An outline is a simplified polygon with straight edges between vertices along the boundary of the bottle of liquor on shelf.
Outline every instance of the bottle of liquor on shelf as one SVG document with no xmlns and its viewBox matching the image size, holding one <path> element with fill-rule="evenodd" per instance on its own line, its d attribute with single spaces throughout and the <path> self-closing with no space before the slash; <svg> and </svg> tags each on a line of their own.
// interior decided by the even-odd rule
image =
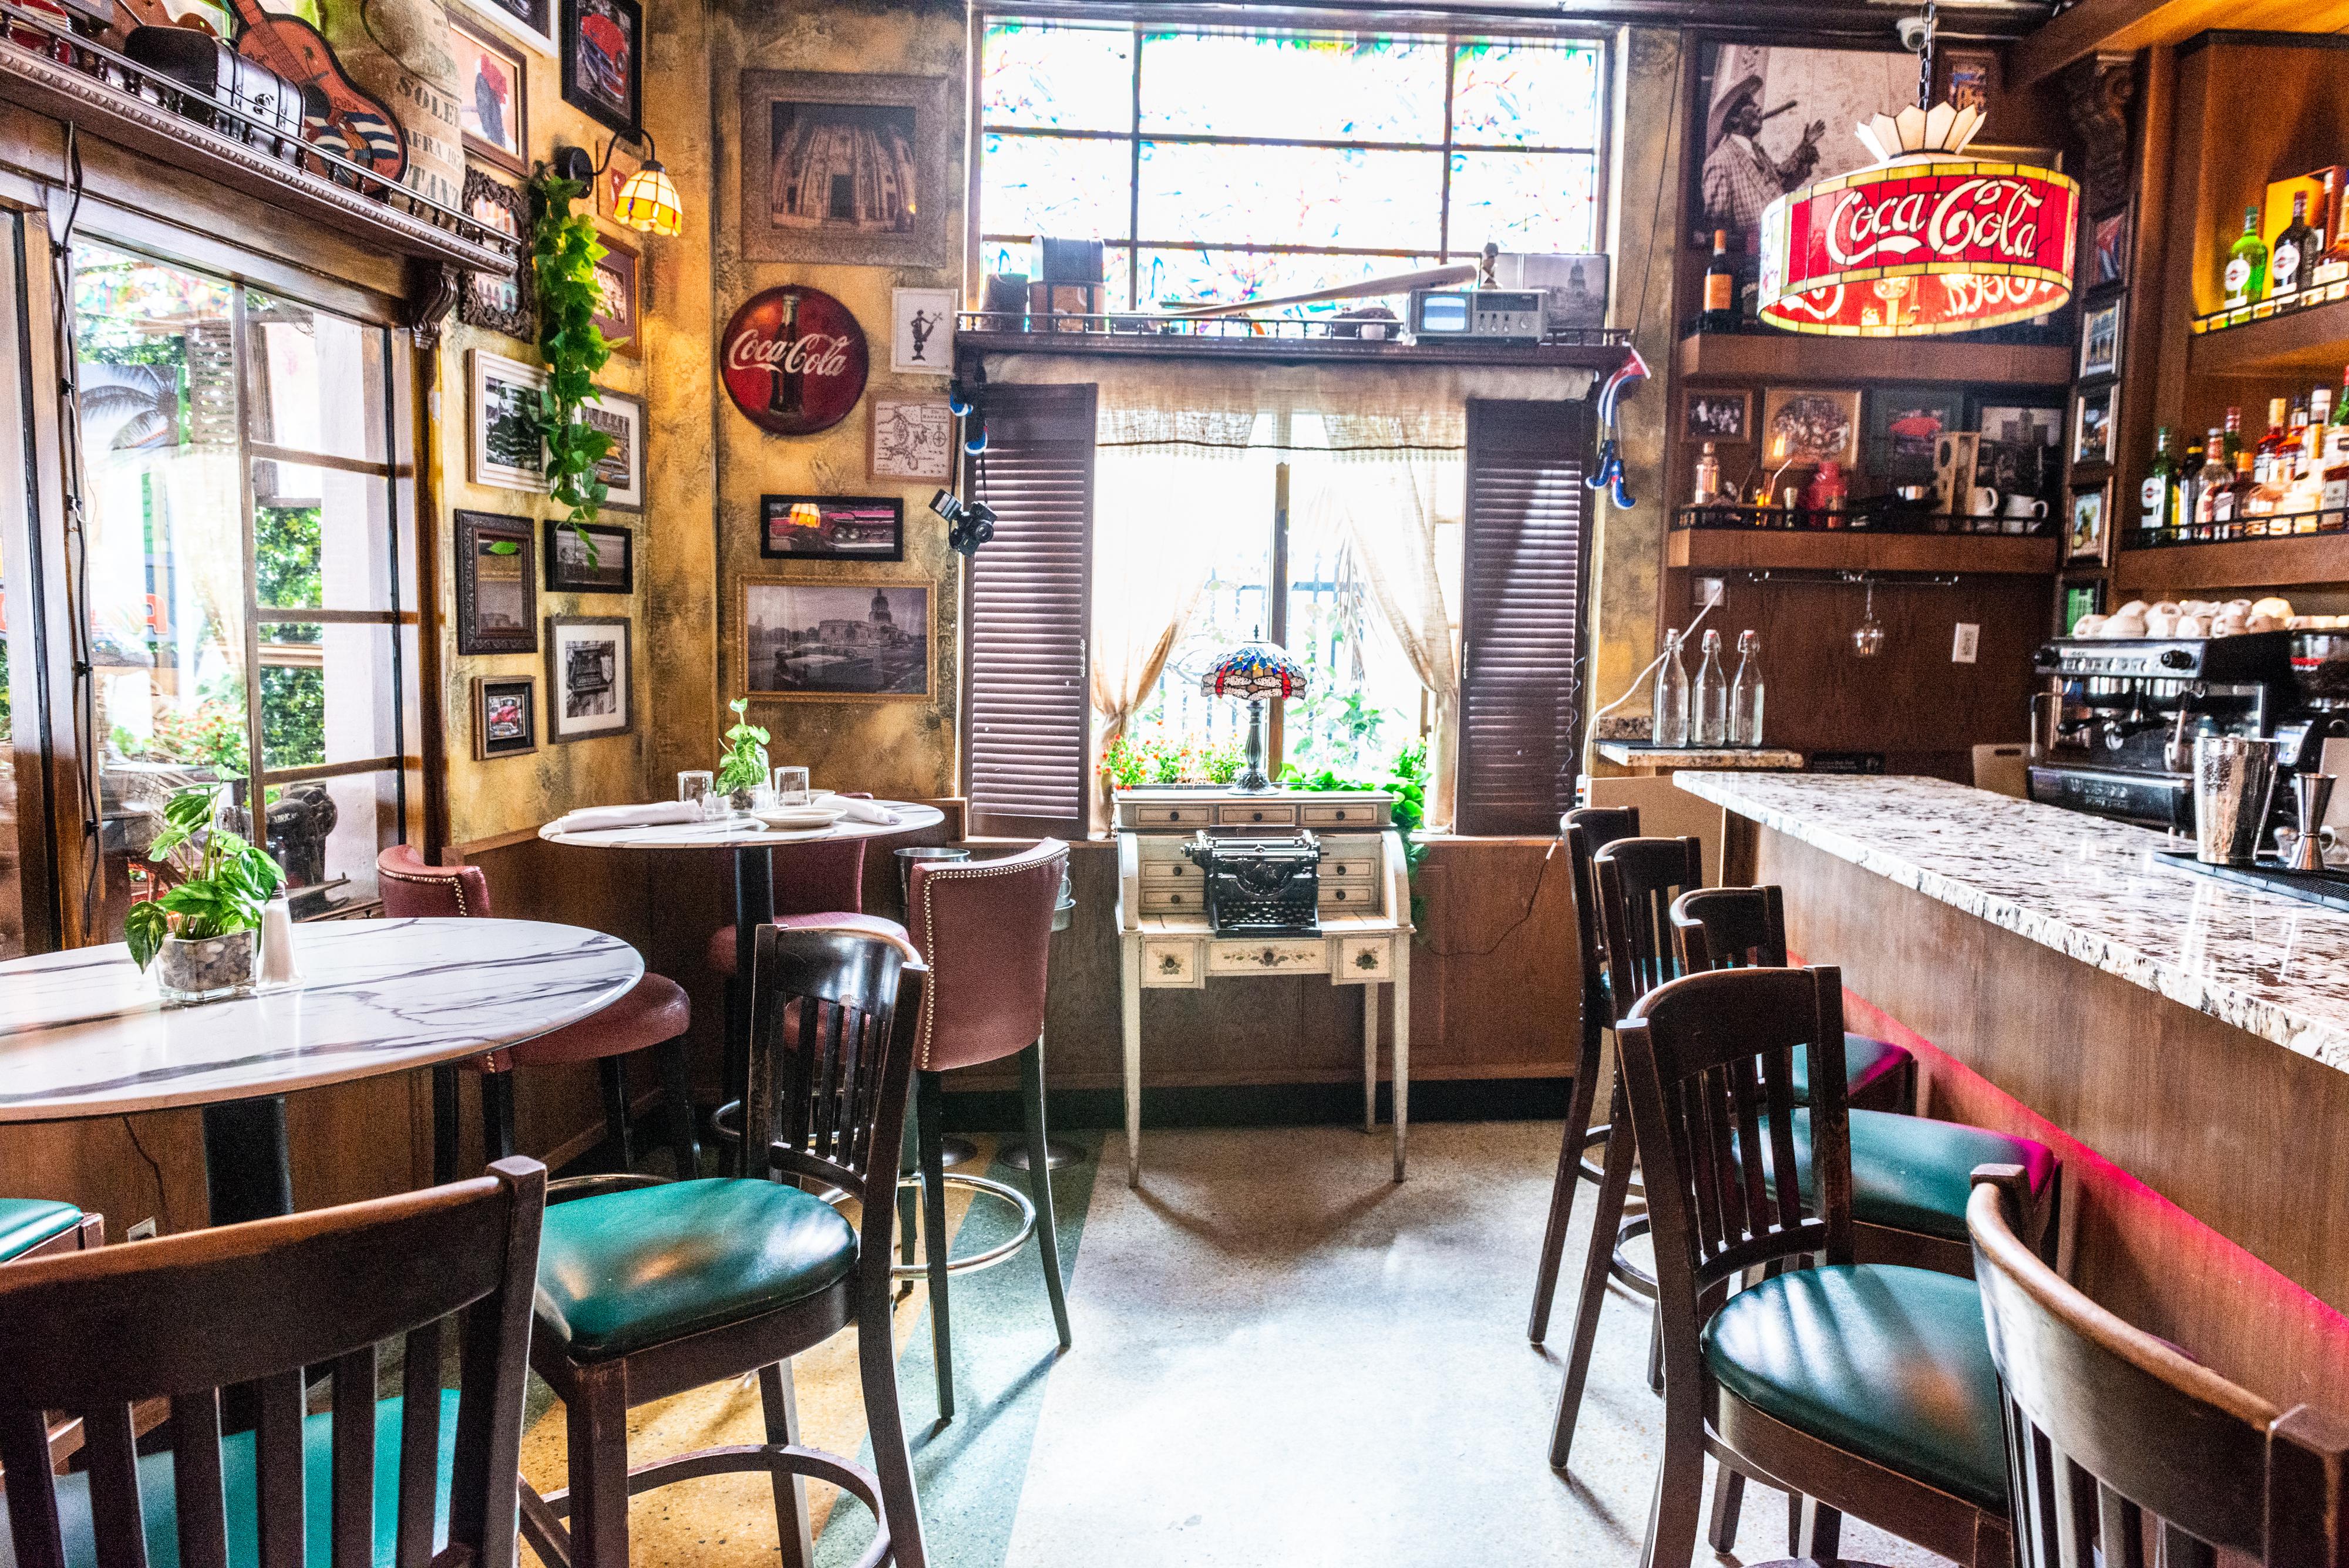
<svg viewBox="0 0 2349 1568">
<path fill-rule="evenodd" d="M 2174 482 L 2173 523 L 2181 532 L 2182 536 L 2207 540 L 2212 536 L 2208 521 L 2197 516 L 2201 477 L 2204 470 L 2204 443 L 2189 441 L 2179 462 Z"/>
<path fill-rule="evenodd" d="M 2336 190 L 2331 220 L 2332 233 L 2325 248 L 2311 267 L 2310 283 L 2312 286 L 2321 286 L 2349 279 L 2349 194 Z"/>
<path fill-rule="evenodd" d="M 1720 748 L 1728 745 L 1729 682 L 1720 659 L 1721 638 L 1717 630 L 1708 628 L 1703 634 L 1702 662 L 1693 686 L 1691 744 L 1705 748 Z"/>
<path fill-rule="evenodd" d="M 2231 536 L 2233 471 L 2224 457 L 2224 431 L 2215 428 L 2209 431 L 2203 450 L 2203 460 L 2192 478 L 2192 502 L 2198 536 L 2208 540 Z"/>
<path fill-rule="evenodd" d="M 1704 274 L 1702 308 L 1699 327 L 1701 332 L 1734 332 L 1739 324 L 1738 276 L 1736 268 L 1726 249 L 1726 229 L 1714 230 L 1713 253 Z"/>
<path fill-rule="evenodd" d="M 2168 427 L 2158 427 L 2157 432 L 2152 461 L 2141 486 L 2141 507 L 2140 530 L 2147 534 L 2158 534 L 2175 525 L 2178 520 L 2175 503 L 2178 468 L 2170 452 Z"/>
<path fill-rule="evenodd" d="M 2272 457 L 2282 446 L 2287 439 L 2290 404 L 2287 398 L 2279 397 L 2269 400 L 2267 428 L 2258 444 L 2257 451 L 2261 457 Z"/>
<path fill-rule="evenodd" d="M 2323 436 L 2323 452 L 2328 462 L 2349 451 L 2349 370 L 2344 370 L 2344 385 L 2333 400 L 2329 421 Z"/>
<path fill-rule="evenodd" d="M 2321 386 L 2313 389 L 2310 395 L 2307 421 L 2302 436 L 2301 467 L 2303 471 L 2318 467 L 2323 458 L 2326 431 L 2331 422 L 2332 406 L 2332 389 L 2328 387 Z"/>
<path fill-rule="evenodd" d="M 2307 192 L 2302 192 L 2293 196 L 2292 221 L 2277 237 L 2270 261 L 2270 297 L 2282 298 L 2296 293 L 2308 283 L 2307 272 L 2316 253 L 2322 248 L 2322 239 L 2307 222 Z"/>
<path fill-rule="evenodd" d="M 1651 743 L 1655 746 L 1679 748 L 1689 745 L 1690 718 L 1690 680 L 1682 655 L 1682 634 L 1677 629 L 1668 630 L 1663 657 L 1659 665 L 1652 694 Z"/>
<path fill-rule="evenodd" d="M 2255 204 L 2245 208 L 2243 233 L 2230 246 L 2222 274 L 2226 307 L 2240 307 L 2262 297 L 2267 277 L 2268 248 L 2260 236 L 2258 209 Z"/>
<path fill-rule="evenodd" d="M 1764 686 L 1758 631 L 1749 629 L 1741 632 L 1738 643 L 1739 660 L 1730 691 L 1730 745 L 1751 749 L 1762 747 L 1764 699 Z"/>
<path fill-rule="evenodd" d="M 2264 522 L 2250 522 L 2250 503 L 2256 486 L 2253 475 L 2253 453 L 2245 451 L 2236 453 L 2233 469 L 2224 499 L 2224 535 L 2232 539 L 2264 534 Z"/>
<path fill-rule="evenodd" d="M 2226 409 L 2222 431 L 2222 444 L 2223 455 L 2230 469 L 2234 464 L 2235 459 L 2243 449 L 2241 431 L 2241 414 L 2240 407 L 2230 406 Z"/>
</svg>

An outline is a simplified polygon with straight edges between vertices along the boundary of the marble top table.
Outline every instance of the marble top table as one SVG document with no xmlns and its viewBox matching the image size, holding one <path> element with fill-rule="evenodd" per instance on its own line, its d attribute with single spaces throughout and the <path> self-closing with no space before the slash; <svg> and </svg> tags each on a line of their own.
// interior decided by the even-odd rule
<svg viewBox="0 0 2349 1568">
<path fill-rule="evenodd" d="M 1802 753 L 1782 748 L 1680 748 L 1651 746 L 1643 742 L 1606 741 L 1599 743 L 1599 753 L 1607 760 L 1649 775 L 1687 770 L 1800 771 L 1806 762 Z"/>
</svg>

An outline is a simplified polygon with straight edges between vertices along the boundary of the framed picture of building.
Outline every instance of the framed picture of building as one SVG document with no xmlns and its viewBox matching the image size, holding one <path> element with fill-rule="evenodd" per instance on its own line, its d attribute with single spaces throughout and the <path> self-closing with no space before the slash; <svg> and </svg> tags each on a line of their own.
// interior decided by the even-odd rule
<svg viewBox="0 0 2349 1568">
<path fill-rule="evenodd" d="M 536 751 L 536 678 L 533 676 L 511 677 L 476 677 L 472 683 L 473 754 L 477 762 L 525 754 Z"/>
<path fill-rule="evenodd" d="M 478 348 L 470 351 L 470 415 L 469 447 L 471 481 L 479 484 L 533 492 L 544 490 L 543 446 L 538 421 L 538 397 L 546 383 L 545 371 Z"/>
<path fill-rule="evenodd" d="M 2081 346 L 2077 375 L 2082 380 L 2116 374 L 2120 360 L 2123 299 L 2117 296 L 2099 304 L 2085 306 L 2081 314 Z"/>
<path fill-rule="evenodd" d="M 888 266 L 938 266 L 947 261 L 943 214 L 959 192 L 948 186 L 949 83 L 946 78 L 812 72 L 750 70 L 739 77 L 743 179 L 741 251 L 743 258 Z"/>
<path fill-rule="evenodd" d="M 642 511 L 644 504 L 646 420 L 644 400 L 636 396 L 599 388 L 581 408 L 582 421 L 611 438 L 611 444 L 596 466 L 595 474 L 608 488 L 602 504 L 607 510 L 634 513 Z"/>
<path fill-rule="evenodd" d="M 633 729 L 629 636 L 632 623 L 625 617 L 547 617 L 546 651 L 549 699 L 547 736 L 550 742 L 564 742 L 626 733 Z"/>
<path fill-rule="evenodd" d="M 2074 409 L 2072 461 L 2075 468 L 2107 466 L 2112 462 L 2112 426 L 2116 408 L 2117 383 L 2108 383 L 2096 388 L 2081 389 L 2075 394 Z"/>
<path fill-rule="evenodd" d="M 931 701 L 934 683 L 934 583 L 923 578 L 846 583 L 836 578 L 752 577 L 742 581 L 739 606 L 744 690 L 754 697 L 806 701 Z"/>
<path fill-rule="evenodd" d="M 533 524 L 527 517 L 460 510 L 454 513 L 455 535 L 458 652 L 463 656 L 536 652 L 537 647 Z"/>
</svg>

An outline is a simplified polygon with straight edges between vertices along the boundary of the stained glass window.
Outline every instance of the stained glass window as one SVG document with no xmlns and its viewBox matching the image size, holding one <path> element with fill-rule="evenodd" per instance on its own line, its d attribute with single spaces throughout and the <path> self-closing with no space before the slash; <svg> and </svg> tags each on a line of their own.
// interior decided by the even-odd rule
<svg viewBox="0 0 2349 1568">
<path fill-rule="evenodd" d="M 1186 29 L 1033 21 L 997 16 L 987 20 L 979 64 L 981 269 L 1023 272 L 1035 237 L 1100 238 L 1106 243 L 1108 298 L 1115 307 L 1276 297 L 1473 258 L 1490 242 L 1510 251 L 1578 252 L 1593 249 L 1601 192 L 1598 158 L 1603 75 L 1599 44 L 1568 39 Z"/>
</svg>

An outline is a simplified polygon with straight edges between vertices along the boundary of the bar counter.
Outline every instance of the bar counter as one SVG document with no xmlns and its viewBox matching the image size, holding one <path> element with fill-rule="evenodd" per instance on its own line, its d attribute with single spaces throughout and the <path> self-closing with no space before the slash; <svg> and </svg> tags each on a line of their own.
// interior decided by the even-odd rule
<svg viewBox="0 0 2349 1568">
<path fill-rule="evenodd" d="M 2066 1165 L 2064 1263 L 2090 1295 L 2282 1405 L 2304 1401 L 2349 1416 L 2349 914 L 2199 873 L 2158 854 L 2164 838 L 2147 830 L 1930 779 L 1682 771 L 1676 785 L 1724 809 L 1723 881 L 1784 886 L 1792 949 L 1800 960 L 1842 967 L 1849 1027 L 1896 1040 L 1919 1054 L 1925 1113 L 2035 1137 L 2056 1147 Z"/>
</svg>

